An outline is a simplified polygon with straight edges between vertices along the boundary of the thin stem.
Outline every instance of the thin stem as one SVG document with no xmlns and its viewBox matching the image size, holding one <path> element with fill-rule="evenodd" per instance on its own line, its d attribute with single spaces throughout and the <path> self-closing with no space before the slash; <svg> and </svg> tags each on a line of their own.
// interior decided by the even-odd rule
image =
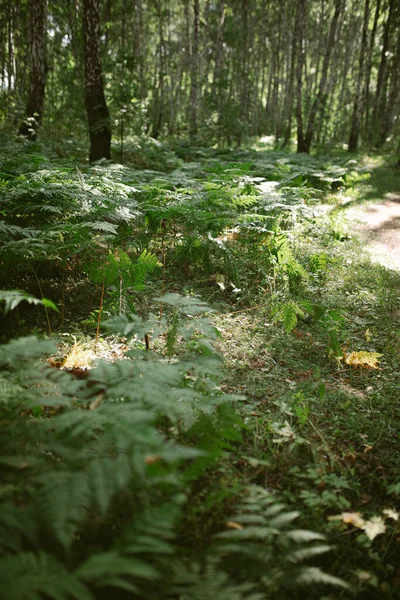
<svg viewBox="0 0 400 600">
<path fill-rule="evenodd" d="M 52 331 L 49 316 L 48 310 L 46 306 L 44 306 L 48 328 L 50 338 L 52 335 Z M 41 297 L 43 301 L 44 297 L 41 285 L 37 275 L 37 271 L 33 271 L 41 296 Z"/>
<path fill-rule="evenodd" d="M 64 305 L 65 295 L 65 272 L 63 269 L 62 279 L 61 298 L 61 323 L 62 327 L 64 325 L 65 311 Z"/>
<path fill-rule="evenodd" d="M 103 306 L 104 295 L 105 289 L 105 279 L 103 278 L 102 284 L 102 288 L 100 302 L 98 317 L 97 323 L 96 334 L 94 352 L 97 353 L 97 346 L 98 342 L 100 325 Z"/>
<path fill-rule="evenodd" d="M 162 236 L 161 240 L 162 256 L 163 267 L 162 272 L 162 286 L 161 295 L 163 296 L 165 293 L 165 283 L 166 261 L 166 255 L 164 242 L 165 242 L 166 227 L 166 223 L 165 218 L 162 222 Z M 162 317 L 163 311 L 162 307 L 162 303 L 160 306 L 160 320 Z"/>
</svg>

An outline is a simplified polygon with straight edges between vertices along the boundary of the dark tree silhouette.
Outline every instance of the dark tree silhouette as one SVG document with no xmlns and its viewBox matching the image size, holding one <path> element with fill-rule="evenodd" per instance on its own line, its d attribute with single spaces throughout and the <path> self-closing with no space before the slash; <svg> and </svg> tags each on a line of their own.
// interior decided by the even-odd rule
<svg viewBox="0 0 400 600">
<path fill-rule="evenodd" d="M 91 162 L 104 158 L 109 159 L 111 139 L 110 117 L 105 98 L 102 77 L 100 35 L 100 0 L 83 0 L 83 31 L 85 74 L 85 101 L 89 127 L 90 141 L 90 151 L 89 158 Z"/>
<path fill-rule="evenodd" d="M 47 31 L 46 27 L 47 15 L 47 0 L 29 0 L 29 7 L 30 37 L 30 81 L 29 94 L 26 115 L 19 129 L 19 134 L 25 136 L 32 141 L 36 140 L 38 129 L 42 119 L 45 95 L 46 79 L 46 37 Z"/>
</svg>

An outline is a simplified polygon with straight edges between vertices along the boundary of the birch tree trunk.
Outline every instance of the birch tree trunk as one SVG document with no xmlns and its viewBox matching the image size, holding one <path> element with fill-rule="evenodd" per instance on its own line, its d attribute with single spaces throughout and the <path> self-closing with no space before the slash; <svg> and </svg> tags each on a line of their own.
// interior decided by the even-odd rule
<svg viewBox="0 0 400 600">
<path fill-rule="evenodd" d="M 381 49 L 381 57 L 378 71 L 375 101 L 373 112 L 372 124 L 372 142 L 379 146 L 381 142 L 381 135 L 380 131 L 386 107 L 386 91 L 388 79 L 388 60 L 390 53 L 391 36 L 392 20 L 396 5 L 396 0 L 390 0 L 388 16 L 384 26 L 383 41 Z"/>
<path fill-rule="evenodd" d="M 367 51 L 367 46 L 368 26 L 370 14 L 370 9 L 369 0 L 365 0 L 362 39 L 359 58 L 359 69 L 356 86 L 351 128 L 348 147 L 348 152 L 354 152 L 357 150 L 361 118 L 363 111 L 363 106 L 362 85 L 364 78 L 364 62 Z"/>
<path fill-rule="evenodd" d="M 314 133 L 315 121 L 318 113 L 324 100 L 326 89 L 330 60 L 335 42 L 338 23 L 341 12 L 344 6 L 344 0 L 336 0 L 335 5 L 335 9 L 330 26 L 326 48 L 321 74 L 318 93 L 311 106 L 308 121 L 306 133 L 304 140 L 304 152 L 309 153 L 310 151 Z"/>
<path fill-rule="evenodd" d="M 294 42 L 297 56 L 296 77 L 297 84 L 296 89 L 296 108 L 297 130 L 297 152 L 300 153 L 307 152 L 305 143 L 302 102 L 303 74 L 304 55 L 303 52 L 303 41 L 306 18 L 306 0 L 297 0 L 295 22 Z"/>
<path fill-rule="evenodd" d="M 193 34 L 191 60 L 191 77 L 190 100 L 189 133 L 191 138 L 196 137 L 198 132 L 197 116 L 198 102 L 198 91 L 199 69 L 199 57 L 198 53 L 199 31 L 199 0 L 193 0 Z"/>
</svg>

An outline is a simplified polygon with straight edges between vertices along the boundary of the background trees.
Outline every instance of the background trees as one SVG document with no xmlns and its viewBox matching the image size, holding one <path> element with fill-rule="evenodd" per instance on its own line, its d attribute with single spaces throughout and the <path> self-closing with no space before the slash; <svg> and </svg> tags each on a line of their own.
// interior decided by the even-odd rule
<svg viewBox="0 0 400 600">
<path fill-rule="evenodd" d="M 41 121 L 46 76 L 45 49 L 47 44 L 47 74 L 46 109 L 42 119 L 44 134 L 63 139 L 72 129 L 77 135 L 87 127 L 83 108 L 86 101 L 92 139 L 99 122 L 108 123 L 107 104 L 110 109 L 112 126 L 122 148 L 124 137 L 135 134 L 196 136 L 207 142 L 240 143 L 246 136 L 273 135 L 277 144 L 287 146 L 298 129 L 298 151 L 309 152 L 312 144 L 349 143 L 349 150 L 355 150 L 359 143 L 375 148 L 395 139 L 400 107 L 400 6 L 396 0 L 297 0 L 284 0 L 277 5 L 269 0 L 148 0 L 129 2 L 122 0 L 49 1 L 47 27 L 44 31 L 45 0 L 31 3 L 29 8 L 24 0 L 9 1 L 0 7 L 0 116 L 3 126 L 12 129 L 26 116 L 38 115 L 37 123 Z M 91 157 L 108 156 L 108 124 L 103 132 L 105 147 L 95 153 L 92 148 Z M 34 50 L 29 69 L 27 38 Z M 104 95 L 101 89 L 101 60 L 103 65 Z M 27 133 L 25 124 L 21 131 Z"/>
<path fill-rule="evenodd" d="M 29 23 L 30 81 L 27 107 L 25 117 L 19 129 L 20 134 L 27 136 L 30 140 L 35 140 L 37 135 L 37 131 L 42 119 L 45 97 L 46 75 L 47 71 L 46 58 L 46 32 L 47 10 L 47 0 L 29 0 Z M 13 82 L 15 76 L 13 40 L 11 25 L 9 22 L 8 54 L 9 58 L 8 65 L 8 87 L 12 90 Z M 11 1 L 9 3 L 8 8 L 11 19 L 14 11 Z"/>
</svg>

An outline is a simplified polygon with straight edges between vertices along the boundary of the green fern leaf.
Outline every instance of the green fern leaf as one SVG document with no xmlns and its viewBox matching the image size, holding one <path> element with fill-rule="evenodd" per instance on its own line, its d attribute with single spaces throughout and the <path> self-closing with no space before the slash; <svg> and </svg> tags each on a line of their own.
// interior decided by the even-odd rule
<svg viewBox="0 0 400 600">
<path fill-rule="evenodd" d="M 296 580 L 297 584 L 306 585 L 325 584 L 332 585 L 338 587 L 350 590 L 351 586 L 346 582 L 339 578 L 330 575 L 324 572 L 320 569 L 316 567 L 304 567 L 301 571 Z"/>
<path fill-rule="evenodd" d="M 52 556 L 43 552 L 37 555 L 26 552 L 0 558 L 0 600 L 40 600 L 44 597 L 56 600 L 95 600 L 84 583 L 74 574 L 68 572 L 65 567 Z"/>
</svg>

